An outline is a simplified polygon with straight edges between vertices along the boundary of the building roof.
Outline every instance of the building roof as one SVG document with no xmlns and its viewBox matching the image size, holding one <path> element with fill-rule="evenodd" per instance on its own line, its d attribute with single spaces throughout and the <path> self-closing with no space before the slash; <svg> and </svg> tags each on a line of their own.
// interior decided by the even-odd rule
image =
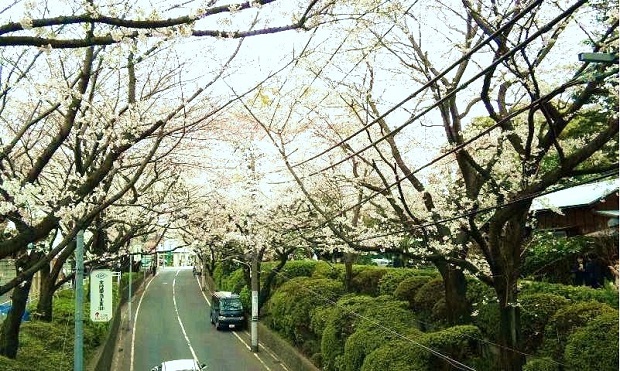
<svg viewBox="0 0 620 371">
<path fill-rule="evenodd" d="M 530 210 L 534 211 L 543 210 L 584 206 L 590 205 L 601 200 L 614 192 L 618 192 L 620 183 L 618 178 L 589 184 L 581 185 L 556 191 L 533 199 Z"/>
</svg>

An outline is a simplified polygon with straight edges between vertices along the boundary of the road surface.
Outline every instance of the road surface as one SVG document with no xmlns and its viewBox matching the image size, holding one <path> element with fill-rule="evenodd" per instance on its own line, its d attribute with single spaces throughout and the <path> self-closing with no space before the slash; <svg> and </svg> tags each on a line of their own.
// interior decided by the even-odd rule
<svg viewBox="0 0 620 371">
<path fill-rule="evenodd" d="M 127 310 L 122 326 L 120 344 L 117 344 L 118 353 L 113 363 L 113 370 L 136 371 L 148 370 L 166 360 L 186 358 L 193 358 L 206 365 L 208 370 L 289 371 L 267 348 L 259 347 L 259 353 L 250 352 L 250 334 L 246 331 L 218 331 L 211 325 L 209 316 L 210 304 L 210 297 L 202 291 L 198 280 L 192 273 L 191 268 L 167 268 L 158 270 L 157 276 L 148 279 L 134 297 L 132 304 L 132 323 L 128 322 L 129 314 Z"/>
</svg>

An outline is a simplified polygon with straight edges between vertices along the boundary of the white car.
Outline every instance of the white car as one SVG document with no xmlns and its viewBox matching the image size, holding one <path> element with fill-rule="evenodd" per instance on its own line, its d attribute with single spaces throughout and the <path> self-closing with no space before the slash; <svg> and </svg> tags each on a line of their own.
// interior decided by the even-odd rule
<svg viewBox="0 0 620 371">
<path fill-rule="evenodd" d="M 157 366 L 153 367 L 150 371 L 199 371 L 206 370 L 206 365 L 200 364 L 194 359 L 179 359 L 175 360 L 166 361 Z"/>
</svg>

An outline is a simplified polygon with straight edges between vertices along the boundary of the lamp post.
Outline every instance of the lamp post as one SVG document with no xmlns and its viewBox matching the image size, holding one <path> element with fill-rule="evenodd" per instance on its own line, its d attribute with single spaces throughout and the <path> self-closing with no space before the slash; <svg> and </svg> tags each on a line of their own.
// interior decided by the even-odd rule
<svg viewBox="0 0 620 371">
<path fill-rule="evenodd" d="M 234 262 L 245 265 L 250 269 L 251 283 L 251 328 L 250 326 L 251 334 L 251 351 L 256 353 L 258 350 L 258 333 L 257 329 L 258 319 L 258 274 L 258 266 L 257 257 L 255 251 L 253 251 L 251 265 L 246 262 L 241 261 L 237 259 L 232 259 Z"/>
</svg>

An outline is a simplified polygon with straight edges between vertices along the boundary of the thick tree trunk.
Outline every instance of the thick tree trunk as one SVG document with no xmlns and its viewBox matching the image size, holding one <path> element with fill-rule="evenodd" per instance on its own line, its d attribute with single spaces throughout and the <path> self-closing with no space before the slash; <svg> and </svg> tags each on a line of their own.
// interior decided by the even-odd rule
<svg viewBox="0 0 620 371">
<path fill-rule="evenodd" d="M 506 286 L 500 283 L 496 284 L 496 289 L 499 299 L 500 321 L 499 325 L 500 359 L 500 365 L 502 370 L 511 371 L 520 371 L 525 361 L 524 357 L 521 350 L 520 312 L 517 303 L 516 280 L 513 282 L 506 282 Z"/>
<path fill-rule="evenodd" d="M 6 318 L 2 324 L 2 330 L 0 334 L 0 355 L 13 359 L 17 358 L 16 357 L 19 345 L 19 334 L 22 318 L 24 314 L 32 282 L 32 277 L 27 277 L 29 278 L 13 288 L 11 299 L 12 299 L 11 308 Z M 36 260 L 35 256 L 24 255 L 16 260 L 15 265 L 17 276 L 29 266 L 31 262 Z"/>
<path fill-rule="evenodd" d="M 435 264 L 443 278 L 445 293 L 445 298 L 447 310 L 447 320 L 450 325 L 457 325 L 470 323 L 470 309 L 466 297 L 467 287 L 467 283 L 462 269 L 461 269 L 443 260 L 435 262 Z"/>
<path fill-rule="evenodd" d="M 51 322 L 53 317 L 53 295 L 55 291 L 55 281 L 49 275 L 41 278 L 41 284 L 37 306 L 36 311 L 36 315 L 37 319 L 47 322 Z"/>
<path fill-rule="evenodd" d="M 347 252 L 344 255 L 345 270 L 344 285 L 345 292 L 351 292 L 352 288 L 351 281 L 352 281 L 353 271 L 352 267 L 354 258 L 354 254 Z"/>
</svg>

